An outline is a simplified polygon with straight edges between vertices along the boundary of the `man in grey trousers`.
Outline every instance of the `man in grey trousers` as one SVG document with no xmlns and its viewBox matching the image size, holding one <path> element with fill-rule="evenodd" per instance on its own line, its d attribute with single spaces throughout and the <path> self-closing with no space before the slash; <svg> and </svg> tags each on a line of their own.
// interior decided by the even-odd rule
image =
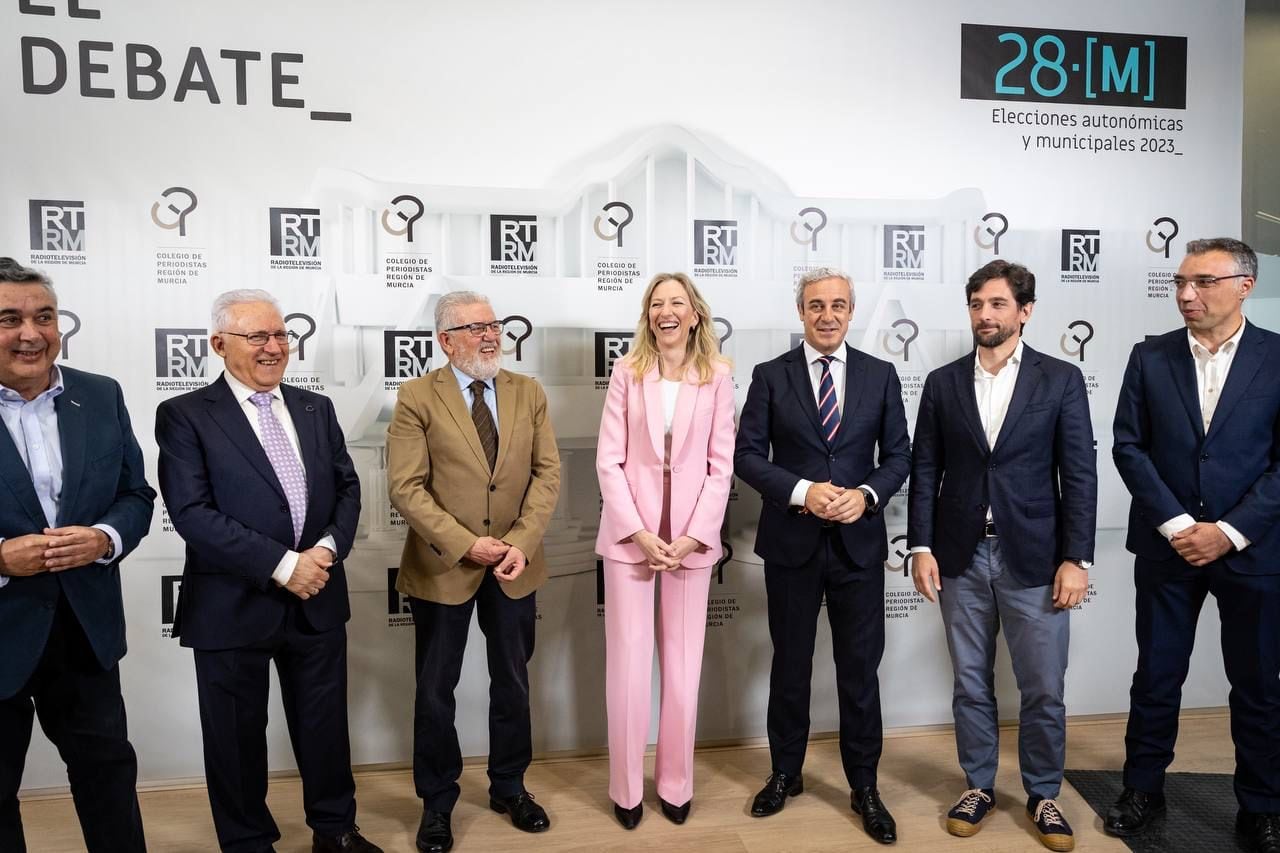
<svg viewBox="0 0 1280 853">
<path fill-rule="evenodd" d="M 1053 851 L 1073 850 L 1074 834 L 1056 803 L 1065 764 L 1064 682 L 1068 656 L 1069 612 L 1085 595 L 1094 547 L 1096 512 L 1096 459 L 1086 388 L 1078 367 L 1034 351 L 1020 339 L 1035 302 L 1035 276 L 1023 266 L 996 259 L 972 274 L 965 289 L 976 350 L 928 375 L 917 418 L 910 485 L 908 540 L 916 589 L 931 601 L 939 600 L 955 676 L 953 704 L 959 760 L 966 777 L 966 789 L 947 815 L 947 831 L 956 836 L 973 836 L 995 804 L 994 788 L 1000 743 L 993 671 L 997 632 L 1003 626 L 1021 696 L 1019 756 L 1029 815 L 1043 844 Z"/>
</svg>

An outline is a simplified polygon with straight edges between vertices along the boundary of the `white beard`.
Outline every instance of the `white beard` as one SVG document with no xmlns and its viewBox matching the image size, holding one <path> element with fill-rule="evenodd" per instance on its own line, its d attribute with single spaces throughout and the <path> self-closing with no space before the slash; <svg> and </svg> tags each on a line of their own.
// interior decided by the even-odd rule
<svg viewBox="0 0 1280 853">
<path fill-rule="evenodd" d="M 489 359 L 479 353 L 473 358 L 465 358 L 456 353 L 451 359 L 452 364 L 458 369 L 470 377 L 483 381 L 487 381 L 496 377 L 501 365 L 501 349 L 499 348 Z"/>
</svg>

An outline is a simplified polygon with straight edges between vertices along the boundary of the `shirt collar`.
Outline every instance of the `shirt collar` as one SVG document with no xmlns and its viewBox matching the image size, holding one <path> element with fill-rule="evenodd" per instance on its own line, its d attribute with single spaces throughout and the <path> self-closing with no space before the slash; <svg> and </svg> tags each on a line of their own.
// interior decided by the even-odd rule
<svg viewBox="0 0 1280 853">
<path fill-rule="evenodd" d="M 1188 328 L 1187 334 L 1189 345 L 1194 358 L 1212 358 L 1225 352 L 1230 353 L 1235 351 L 1238 347 L 1246 326 L 1247 321 L 1243 316 L 1240 326 L 1232 336 L 1220 346 L 1217 354 L 1212 353 L 1197 340 Z"/>
<path fill-rule="evenodd" d="M 477 380 L 459 369 L 450 362 L 450 367 L 453 372 L 461 390 L 469 390 L 471 383 Z M 490 390 L 494 390 L 494 378 L 486 380 L 479 380 Z"/>
<path fill-rule="evenodd" d="M 230 371 L 224 369 L 223 376 L 231 390 L 238 404 L 242 405 L 252 397 L 257 391 L 246 385 L 235 377 Z M 278 385 L 267 392 L 274 398 L 282 400 L 280 389 Z"/>
<path fill-rule="evenodd" d="M 1020 338 L 1019 341 L 1010 357 L 1008 362 L 1001 372 L 1008 369 L 1009 366 L 1017 367 L 1020 363 L 1022 359 L 1024 350 L 1024 343 Z M 982 365 L 977 351 L 975 351 L 974 372 L 975 378 L 983 379 L 988 378 L 996 378 L 1000 374 L 993 374 L 988 372 Z"/>
<path fill-rule="evenodd" d="M 806 359 L 806 364 L 811 365 L 825 356 L 815 348 L 805 339 L 802 343 Z M 832 360 L 843 364 L 846 360 L 845 342 L 843 340 L 840 346 L 830 356 Z"/>
<path fill-rule="evenodd" d="M 63 378 L 59 367 L 55 364 L 51 367 L 49 387 L 38 395 L 32 400 L 28 401 L 17 391 L 0 384 L 0 401 L 24 404 L 30 402 L 36 402 L 53 399 L 60 395 L 64 390 Z"/>
</svg>

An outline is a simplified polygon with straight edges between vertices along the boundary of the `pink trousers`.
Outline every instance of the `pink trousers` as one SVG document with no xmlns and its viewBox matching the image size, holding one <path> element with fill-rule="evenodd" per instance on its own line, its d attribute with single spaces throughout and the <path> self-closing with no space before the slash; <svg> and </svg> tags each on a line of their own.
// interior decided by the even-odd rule
<svg viewBox="0 0 1280 853">
<path fill-rule="evenodd" d="M 645 564 L 631 564 L 605 559 L 606 701 L 610 766 L 610 798 L 621 807 L 631 809 L 642 801 L 644 758 L 650 723 L 652 666 L 655 636 L 654 589 L 660 585 L 657 640 L 661 694 L 655 772 L 658 797 L 677 807 L 691 800 L 693 788 L 693 758 L 697 705 L 712 568 L 652 572 Z"/>
</svg>

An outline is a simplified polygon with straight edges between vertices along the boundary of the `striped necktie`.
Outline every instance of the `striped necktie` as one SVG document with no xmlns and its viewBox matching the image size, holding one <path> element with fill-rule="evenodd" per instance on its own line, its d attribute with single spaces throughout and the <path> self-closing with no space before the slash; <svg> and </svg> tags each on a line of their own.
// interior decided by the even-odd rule
<svg viewBox="0 0 1280 853">
<path fill-rule="evenodd" d="M 840 424 L 840 415 L 833 378 L 829 367 L 835 356 L 827 355 L 819 358 L 822 370 L 819 385 L 819 400 L 818 407 L 823 433 L 828 443 L 833 441 Z"/>
<path fill-rule="evenodd" d="M 469 386 L 473 396 L 473 403 L 471 412 L 479 438 L 491 471 L 495 469 L 498 444 L 498 436 L 491 413 L 484 399 L 486 384 L 479 380 L 475 380 Z"/>
</svg>

